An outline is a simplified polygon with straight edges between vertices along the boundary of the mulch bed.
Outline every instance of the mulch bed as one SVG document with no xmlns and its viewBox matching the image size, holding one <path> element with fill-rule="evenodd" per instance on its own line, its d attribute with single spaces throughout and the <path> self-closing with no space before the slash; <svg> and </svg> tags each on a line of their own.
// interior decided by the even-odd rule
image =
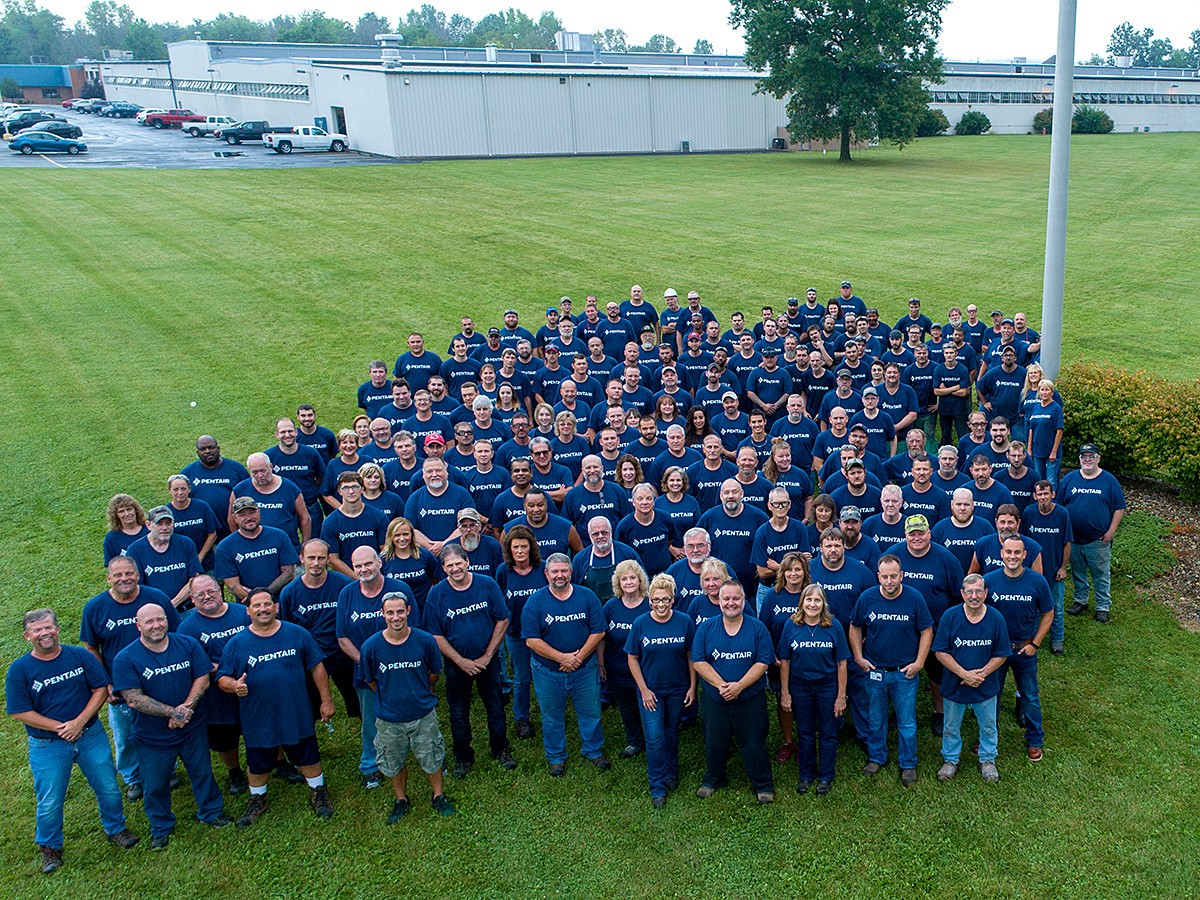
<svg viewBox="0 0 1200 900">
<path fill-rule="evenodd" d="M 1122 478 L 1122 484 L 1129 508 L 1146 511 L 1161 518 L 1173 526 L 1168 541 L 1177 561 L 1170 572 L 1157 578 L 1148 586 L 1139 589 L 1142 594 L 1160 602 L 1172 609 L 1181 626 L 1191 632 L 1200 632 L 1200 508 L 1180 501 L 1176 490 L 1160 482 L 1148 479 Z"/>
</svg>

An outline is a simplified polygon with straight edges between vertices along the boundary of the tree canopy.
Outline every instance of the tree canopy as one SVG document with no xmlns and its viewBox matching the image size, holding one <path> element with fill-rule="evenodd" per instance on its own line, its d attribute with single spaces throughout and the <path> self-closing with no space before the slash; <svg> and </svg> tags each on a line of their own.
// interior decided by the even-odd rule
<svg viewBox="0 0 1200 900">
<path fill-rule="evenodd" d="M 732 0 L 731 24 L 745 30 L 748 65 L 765 73 L 758 90 L 787 101 L 788 129 L 794 140 L 840 140 L 840 159 L 849 161 L 852 142 L 880 139 L 902 147 L 914 139 L 930 99 L 925 82 L 941 82 L 942 62 L 935 45 L 941 29 L 941 13 L 950 0 Z"/>
<path fill-rule="evenodd" d="M 1110 37 L 1107 47 L 1108 56 L 1106 61 L 1108 65 L 1115 65 L 1117 57 L 1130 57 L 1134 67 L 1146 67 L 1195 68 L 1200 67 L 1200 29 L 1194 30 L 1189 36 L 1192 45 L 1188 49 L 1174 48 L 1169 38 L 1157 38 L 1153 29 L 1145 28 L 1139 31 L 1128 20 L 1116 27 Z"/>
</svg>

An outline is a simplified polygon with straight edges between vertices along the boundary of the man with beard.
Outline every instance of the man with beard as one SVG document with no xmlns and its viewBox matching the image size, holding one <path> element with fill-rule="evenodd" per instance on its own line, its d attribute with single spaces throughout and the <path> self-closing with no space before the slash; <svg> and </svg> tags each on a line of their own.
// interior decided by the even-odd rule
<svg viewBox="0 0 1200 900">
<path fill-rule="evenodd" d="M 626 560 L 641 562 L 637 552 L 631 547 L 613 539 L 613 528 L 608 519 L 600 514 L 590 519 L 587 524 L 589 546 L 574 555 L 572 560 L 571 579 L 573 583 L 583 586 L 592 591 L 603 604 L 614 596 L 612 577 L 617 565 Z"/>
<path fill-rule="evenodd" d="M 255 500 L 249 497 L 239 497 L 231 504 L 237 531 L 222 540 L 217 547 L 214 574 L 238 600 L 245 601 L 252 587 L 262 586 L 274 596 L 292 579 L 298 556 L 292 542 L 283 531 L 261 525 L 258 506 Z"/>
<path fill-rule="evenodd" d="M 336 437 L 332 430 L 316 423 L 316 416 L 314 407 L 310 404 L 305 403 L 298 406 L 296 412 L 296 419 L 298 427 L 297 440 L 299 444 L 313 448 L 320 454 L 323 463 L 327 463 L 336 455 L 338 450 Z"/>
<path fill-rule="evenodd" d="M 459 511 L 457 519 L 459 536 L 447 542 L 445 547 L 460 546 L 468 555 L 468 567 L 471 572 L 485 575 L 492 577 L 504 561 L 502 549 L 498 540 L 488 535 L 482 533 L 482 517 L 476 508 L 466 507 Z"/>
<path fill-rule="evenodd" d="M 456 521 L 459 510 L 473 505 L 469 491 L 448 481 L 446 463 L 439 459 L 427 459 L 423 465 L 424 486 L 414 492 L 405 503 L 405 516 L 418 532 L 417 539 L 418 544 L 436 554 L 440 551 L 445 541 L 457 535 Z"/>
<path fill-rule="evenodd" d="M 720 506 L 709 510 L 702 515 L 698 523 L 699 527 L 704 528 L 712 538 L 712 550 L 717 557 L 727 562 L 739 582 L 750 591 L 757 591 L 757 579 L 752 558 L 754 539 L 758 529 L 768 521 L 767 513 L 743 503 L 744 493 L 736 477 L 723 481 L 720 490 Z"/>
<path fill-rule="evenodd" d="M 275 474 L 269 455 L 262 453 L 253 453 L 247 458 L 247 466 L 250 477 L 234 486 L 234 496 L 239 497 L 251 497 L 258 505 L 260 520 L 265 526 L 279 529 L 288 535 L 295 549 L 311 537 L 311 519 L 302 492 L 294 483 Z M 229 524 L 236 526 L 232 518 Z"/>
<path fill-rule="evenodd" d="M 603 516 L 611 523 L 620 521 L 632 511 L 629 495 L 619 486 L 604 479 L 602 462 L 597 455 L 587 455 L 581 460 L 582 481 L 568 491 L 563 506 L 563 514 L 575 527 L 577 532 L 586 528 L 586 523 L 595 516 Z M 590 539 L 584 543 L 585 548 L 590 543 Z"/>
</svg>

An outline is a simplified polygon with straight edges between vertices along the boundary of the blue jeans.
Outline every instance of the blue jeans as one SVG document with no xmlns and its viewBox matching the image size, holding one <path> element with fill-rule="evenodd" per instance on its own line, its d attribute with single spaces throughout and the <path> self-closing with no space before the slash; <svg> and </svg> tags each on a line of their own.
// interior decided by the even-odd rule
<svg viewBox="0 0 1200 900">
<path fill-rule="evenodd" d="M 942 742 L 942 756 L 945 761 L 958 765 L 962 749 L 961 724 L 968 706 L 973 710 L 979 729 L 979 743 L 978 756 L 980 762 L 994 762 L 997 756 L 998 740 L 997 711 L 998 695 L 986 700 L 968 704 L 961 703 L 944 698 L 944 718 Z"/>
<path fill-rule="evenodd" d="M 769 594 L 774 592 L 773 584 L 775 583 L 773 577 L 770 584 L 759 583 L 755 596 L 754 603 L 754 610 L 756 617 L 763 608 L 764 600 Z"/>
<path fill-rule="evenodd" d="M 1059 481 L 1059 473 L 1061 460 L 1052 460 L 1042 457 L 1031 457 L 1031 467 L 1037 476 L 1039 480 L 1048 480 L 1056 492 Z"/>
<path fill-rule="evenodd" d="M 888 749 L 887 744 L 889 703 L 895 709 L 898 735 L 898 761 L 901 769 L 914 769 L 917 764 L 917 742 L 916 701 L 919 682 L 919 677 L 907 678 L 902 671 L 883 672 L 880 668 L 867 673 L 866 688 L 869 704 L 870 726 L 867 738 L 869 760 L 884 765 L 888 760 Z"/>
<path fill-rule="evenodd" d="M 1087 605 L 1089 600 L 1089 574 L 1094 594 L 1096 611 L 1108 611 L 1111 604 L 1110 588 L 1111 582 L 1111 545 L 1097 540 L 1089 543 L 1073 545 L 1069 568 L 1072 576 L 1074 601 Z"/>
<path fill-rule="evenodd" d="M 121 792 L 118 786 L 111 748 L 105 730 L 96 722 L 86 729 L 77 741 L 71 742 L 56 738 L 27 737 L 29 762 L 33 778 L 36 800 L 36 819 L 35 840 L 37 844 L 61 850 L 64 842 L 63 829 L 63 811 L 73 765 L 78 764 L 97 799 L 102 827 L 108 835 L 118 834 L 126 828 Z"/>
<path fill-rule="evenodd" d="M 866 688 L 867 676 L 851 659 L 847 667 L 847 706 L 850 713 L 853 726 L 858 737 L 865 741 L 870 731 L 870 721 L 869 702 Z"/>
<path fill-rule="evenodd" d="M 583 756 L 589 759 L 599 758 L 603 754 L 604 738 L 600 721 L 600 682 L 598 666 L 594 653 L 581 669 L 570 673 L 552 671 L 536 659 L 532 662 L 532 674 L 541 712 L 544 749 L 548 764 L 564 764 L 567 759 L 565 736 L 565 714 L 567 699 L 571 700 L 574 706 L 582 745 L 581 750 Z"/>
<path fill-rule="evenodd" d="M 377 771 L 377 754 L 374 743 L 376 734 L 376 695 L 369 687 L 356 687 L 362 717 L 361 724 L 361 752 L 359 764 L 360 774 L 367 775 Z"/>
<path fill-rule="evenodd" d="M 837 678 L 836 676 L 814 681 L 791 679 L 789 684 L 797 736 L 797 752 L 800 780 L 807 783 L 817 777 L 822 781 L 832 782 L 834 778 L 838 740 L 838 730 L 833 708 L 837 693 Z"/>
<path fill-rule="evenodd" d="M 174 829 L 176 817 L 172 811 L 170 781 L 175 769 L 177 759 L 181 759 L 188 775 L 197 808 L 196 817 L 203 822 L 210 823 L 224 813 L 223 798 L 213 776 L 211 759 L 205 726 L 193 728 L 182 744 L 170 747 L 164 747 L 139 744 L 138 749 L 143 778 L 144 797 L 143 802 L 152 836 L 169 835 Z"/>
<path fill-rule="evenodd" d="M 679 752 L 680 722 L 684 706 L 684 694 L 657 694 L 656 708 L 652 712 L 644 707 L 639 696 L 638 705 L 645 739 L 648 777 L 651 797 L 661 797 L 667 794 L 666 780 L 673 777 L 678 781 L 679 771 Z"/>
<path fill-rule="evenodd" d="M 1054 614 L 1049 635 L 1052 642 L 1061 642 L 1065 639 L 1064 612 L 1065 603 L 1064 599 L 1066 582 L 1056 580 L 1052 571 L 1047 578 L 1053 603 Z"/>
<path fill-rule="evenodd" d="M 114 704 L 110 703 L 107 708 L 108 721 L 112 732 L 116 768 L 125 784 L 131 786 L 141 782 L 137 749 L 132 740 L 133 712 L 125 703 Z"/>
<path fill-rule="evenodd" d="M 1031 747 L 1042 747 L 1044 739 L 1044 734 L 1037 676 L 1037 655 L 1029 656 L 1017 652 L 1000 668 L 1001 690 L 1002 692 L 1008 672 L 1011 668 L 1019 692 L 1026 723 L 1025 733 L 1027 745 Z"/>
<path fill-rule="evenodd" d="M 505 639 L 505 645 L 512 664 L 512 708 L 514 721 L 530 721 L 531 673 L 531 652 L 522 640 L 508 635 Z"/>
</svg>

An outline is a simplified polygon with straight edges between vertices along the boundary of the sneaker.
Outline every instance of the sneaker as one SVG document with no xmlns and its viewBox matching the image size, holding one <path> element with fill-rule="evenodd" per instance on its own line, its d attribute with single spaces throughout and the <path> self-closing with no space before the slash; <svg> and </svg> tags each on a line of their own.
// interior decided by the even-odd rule
<svg viewBox="0 0 1200 900">
<path fill-rule="evenodd" d="M 363 775 L 363 785 L 364 789 L 371 790 L 381 787 L 381 774 L 377 771 Z"/>
<path fill-rule="evenodd" d="M 947 782 L 951 780 L 957 775 L 958 764 L 947 761 L 941 766 L 936 775 L 938 782 Z"/>
<path fill-rule="evenodd" d="M 909 769 L 902 769 L 900 775 L 901 783 L 906 787 L 910 786 L 918 780 L 918 774 L 915 768 Z"/>
<path fill-rule="evenodd" d="M 548 768 L 548 772 L 551 777 L 561 778 L 565 776 L 566 766 L 565 768 L 565 763 L 551 763 Z"/>
<path fill-rule="evenodd" d="M 795 744 L 788 742 L 784 742 L 778 749 L 775 755 L 775 761 L 779 763 L 785 763 L 795 755 Z"/>
<path fill-rule="evenodd" d="M 1029 761 L 1034 762 L 1041 761 L 1043 757 L 1043 751 L 1041 747 L 1029 746 L 1027 752 Z"/>
<path fill-rule="evenodd" d="M 619 758 L 623 760 L 631 759 L 637 757 L 643 752 L 643 748 L 630 744 L 625 747 L 619 754 Z"/>
<path fill-rule="evenodd" d="M 456 779 L 462 779 L 466 778 L 471 769 L 471 765 L 464 761 L 457 761 L 453 770 L 453 774 Z"/>
<path fill-rule="evenodd" d="M 311 790 L 310 802 L 316 815 L 321 818 L 328 819 L 333 816 L 334 810 L 330 796 L 326 785 L 322 785 Z"/>
<path fill-rule="evenodd" d="M 1088 604 L 1083 602 L 1075 601 L 1067 611 L 1068 615 L 1077 616 L 1083 614 L 1088 610 Z"/>
<path fill-rule="evenodd" d="M 43 845 L 39 845 L 39 849 L 41 854 L 41 863 L 40 870 L 41 874 L 51 874 L 62 866 L 62 850 Z"/>
<path fill-rule="evenodd" d="M 138 843 L 140 839 L 137 835 L 127 828 L 120 832 L 107 835 L 108 841 L 121 849 L 129 849 L 133 847 Z"/>
<path fill-rule="evenodd" d="M 127 785 L 125 797 L 128 802 L 138 802 L 142 800 L 143 796 L 143 789 L 140 783 Z"/>
<path fill-rule="evenodd" d="M 152 851 L 163 851 L 168 848 L 170 837 L 167 833 L 160 835 L 152 835 L 150 842 L 150 847 Z"/>
<path fill-rule="evenodd" d="M 515 724 L 515 730 L 519 739 L 530 739 L 535 736 L 535 732 L 531 724 L 528 720 L 517 720 Z"/>
<path fill-rule="evenodd" d="M 305 782 L 305 778 L 291 763 L 281 759 L 277 764 L 275 771 L 276 775 L 289 784 L 300 784 Z"/>
<path fill-rule="evenodd" d="M 249 788 L 248 779 L 243 769 L 237 769 L 229 770 L 228 781 L 228 793 L 231 795 L 239 795 L 247 792 Z"/>
<path fill-rule="evenodd" d="M 432 804 L 435 811 L 441 816 L 446 817 L 455 815 L 456 811 L 454 807 L 444 793 L 433 798 Z"/>
<path fill-rule="evenodd" d="M 245 813 L 235 822 L 238 827 L 247 827 L 254 824 L 269 808 L 270 804 L 265 793 L 263 794 L 251 794 L 248 803 Z"/>
<path fill-rule="evenodd" d="M 387 819 L 387 825 L 395 825 L 409 812 L 410 806 L 408 799 L 397 799 L 394 803 L 390 814 Z"/>
<path fill-rule="evenodd" d="M 227 827 L 233 824 L 233 820 L 223 812 L 205 823 L 216 829 L 219 829 Z"/>
<path fill-rule="evenodd" d="M 651 799 L 652 808 L 659 809 L 665 807 L 667 800 L 666 795 L 662 796 L 656 796 Z"/>
<path fill-rule="evenodd" d="M 883 764 L 874 761 L 870 761 L 862 768 L 862 774 L 869 777 L 877 774 L 883 769 Z"/>
<path fill-rule="evenodd" d="M 670 791 L 676 790 L 679 786 L 679 782 L 678 778 L 674 776 L 671 776 L 665 779 L 664 783 L 667 790 Z"/>
<path fill-rule="evenodd" d="M 1000 778 L 995 762 L 985 762 L 981 764 L 981 771 L 983 779 L 987 782 L 992 783 L 998 782 Z"/>
<path fill-rule="evenodd" d="M 1053 655 L 1060 656 L 1064 655 L 1064 641 L 1052 641 L 1051 646 L 1051 651 Z"/>
<path fill-rule="evenodd" d="M 932 735 L 936 737 L 942 737 L 944 726 L 944 713 L 937 712 L 933 712 L 931 717 L 930 728 Z"/>
<path fill-rule="evenodd" d="M 702 784 L 696 791 L 696 797 L 700 799 L 707 799 L 714 795 L 716 791 L 716 788 L 706 784 Z"/>
<path fill-rule="evenodd" d="M 832 788 L 832 783 L 829 781 L 819 781 L 815 790 L 816 795 L 821 796 L 828 794 Z"/>
<path fill-rule="evenodd" d="M 607 771 L 611 769 L 612 765 L 610 761 L 605 756 L 601 755 L 590 760 L 593 766 L 600 771 Z"/>
<path fill-rule="evenodd" d="M 519 765 L 508 749 L 504 749 L 497 758 L 498 762 L 504 770 L 509 771 L 515 770 Z"/>
<path fill-rule="evenodd" d="M 772 791 L 763 791 L 757 793 L 756 796 L 757 802 L 761 805 L 768 805 L 774 803 L 775 799 L 775 793 Z"/>
<path fill-rule="evenodd" d="M 807 794 L 812 784 L 811 780 L 802 780 L 796 784 L 796 792 L 799 794 Z"/>
<path fill-rule="evenodd" d="M 1109 622 L 1109 612 L 1106 610 L 1097 610 L 1094 616 L 1095 621 L 1102 624 L 1105 624 Z"/>
</svg>

